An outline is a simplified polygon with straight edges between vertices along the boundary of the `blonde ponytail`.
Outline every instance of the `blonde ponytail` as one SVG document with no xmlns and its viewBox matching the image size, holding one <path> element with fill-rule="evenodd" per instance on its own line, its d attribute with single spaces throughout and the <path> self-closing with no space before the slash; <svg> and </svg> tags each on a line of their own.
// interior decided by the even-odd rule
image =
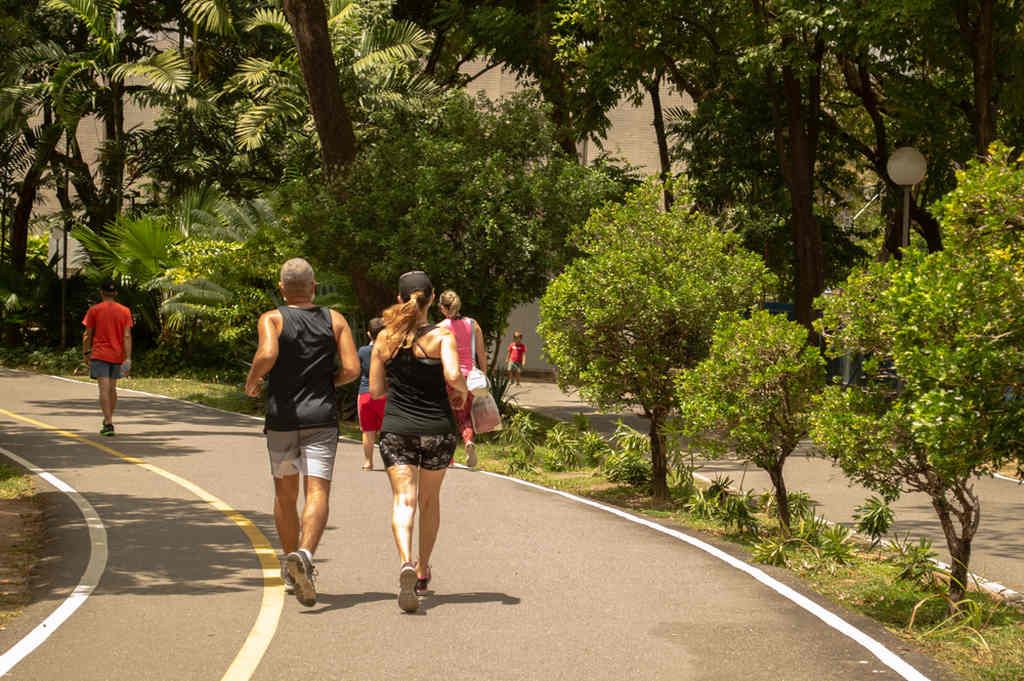
<svg viewBox="0 0 1024 681">
<path fill-rule="evenodd" d="M 440 296 L 438 300 L 440 306 L 449 313 L 452 318 L 457 318 L 460 316 L 461 302 L 460 298 L 455 291 L 450 289 L 443 292 Z"/>
<path fill-rule="evenodd" d="M 406 348 L 412 345 L 420 311 L 425 311 L 430 302 L 430 298 L 422 291 L 413 291 L 408 302 L 398 303 L 386 309 L 383 313 L 383 319 L 387 336 L 385 341 L 389 355 L 393 355 L 400 347 Z"/>
</svg>

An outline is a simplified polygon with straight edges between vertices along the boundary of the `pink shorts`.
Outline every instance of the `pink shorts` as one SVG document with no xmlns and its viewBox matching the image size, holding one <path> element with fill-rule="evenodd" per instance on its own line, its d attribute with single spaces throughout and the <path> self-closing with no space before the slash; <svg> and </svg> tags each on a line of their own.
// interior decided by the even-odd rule
<svg viewBox="0 0 1024 681">
<path fill-rule="evenodd" d="M 358 395 L 357 408 L 358 417 L 360 428 L 362 432 L 375 432 L 381 429 L 387 397 L 373 399 L 369 393 L 363 393 Z"/>
</svg>

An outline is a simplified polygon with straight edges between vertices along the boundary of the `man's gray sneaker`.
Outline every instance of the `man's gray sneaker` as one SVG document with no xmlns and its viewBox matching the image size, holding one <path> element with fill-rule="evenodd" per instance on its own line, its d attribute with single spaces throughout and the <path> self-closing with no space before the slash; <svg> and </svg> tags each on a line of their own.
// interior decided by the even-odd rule
<svg viewBox="0 0 1024 681">
<path fill-rule="evenodd" d="M 298 601 L 304 606 L 309 607 L 315 605 L 317 599 L 316 586 L 316 571 L 310 558 L 305 551 L 300 550 L 288 554 L 285 558 L 285 566 L 286 570 L 294 582 L 294 593 Z"/>
<path fill-rule="evenodd" d="M 285 593 L 292 594 L 295 592 L 295 582 L 286 568 L 284 560 L 283 558 L 281 561 L 281 578 L 283 582 Z"/>
</svg>

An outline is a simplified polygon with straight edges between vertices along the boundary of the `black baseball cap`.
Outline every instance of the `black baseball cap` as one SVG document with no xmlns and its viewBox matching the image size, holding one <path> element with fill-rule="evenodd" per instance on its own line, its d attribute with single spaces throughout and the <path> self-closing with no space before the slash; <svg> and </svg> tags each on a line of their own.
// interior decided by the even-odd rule
<svg viewBox="0 0 1024 681">
<path fill-rule="evenodd" d="M 399 295 L 403 301 L 408 301 L 414 291 L 421 291 L 428 299 L 433 293 L 433 286 L 428 276 L 425 272 L 417 270 L 404 273 L 399 278 Z"/>
<path fill-rule="evenodd" d="M 103 282 L 100 287 L 100 290 L 105 293 L 117 293 L 117 287 L 114 281 L 108 279 Z"/>
</svg>

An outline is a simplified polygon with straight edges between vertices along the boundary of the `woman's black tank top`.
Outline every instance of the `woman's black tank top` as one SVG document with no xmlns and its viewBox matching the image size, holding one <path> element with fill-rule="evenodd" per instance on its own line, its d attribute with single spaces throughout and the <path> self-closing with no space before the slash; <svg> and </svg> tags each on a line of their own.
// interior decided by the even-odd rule
<svg viewBox="0 0 1024 681">
<path fill-rule="evenodd" d="M 455 432 L 455 425 L 446 390 L 446 385 L 441 359 L 416 357 L 414 348 L 420 337 L 437 327 L 431 325 L 422 327 L 416 332 L 412 347 L 400 349 L 386 364 L 386 373 L 389 387 L 381 431 L 409 435 L 441 435 Z"/>
<path fill-rule="evenodd" d="M 266 424 L 266 430 L 286 431 L 307 428 L 337 426 L 337 409 L 333 379 L 336 368 L 337 345 L 332 327 L 330 310 L 322 307 L 298 308 L 283 306 L 278 308 L 283 320 L 281 332 L 278 340 L 279 348 L 278 358 L 268 376 L 268 390 Z"/>
</svg>

